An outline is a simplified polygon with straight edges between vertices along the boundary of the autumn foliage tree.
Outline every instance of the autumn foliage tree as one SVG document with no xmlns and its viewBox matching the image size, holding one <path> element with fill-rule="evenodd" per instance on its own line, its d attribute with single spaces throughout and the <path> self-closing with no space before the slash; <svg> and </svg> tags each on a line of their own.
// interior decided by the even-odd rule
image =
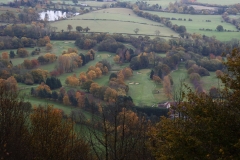
<svg viewBox="0 0 240 160">
<path fill-rule="evenodd" d="M 104 134 L 99 134 L 93 129 L 89 128 L 89 131 L 92 138 L 96 138 L 96 143 L 92 143 L 92 147 L 96 156 L 100 159 L 134 159 L 132 160 L 139 159 L 152 159 L 151 155 L 149 151 L 146 147 L 147 138 L 146 136 L 146 132 L 148 129 L 148 123 L 145 117 L 141 116 L 134 112 L 130 108 L 130 101 L 124 100 L 124 96 L 120 96 L 113 105 L 103 106 L 99 105 L 99 110 L 101 119 L 94 118 L 90 124 L 99 126 L 103 133 Z"/>
<path fill-rule="evenodd" d="M 73 76 L 68 76 L 65 81 L 65 84 L 72 86 L 79 86 L 80 85 L 80 81 L 79 78 L 76 77 L 76 75 L 71 75 Z"/>
<path fill-rule="evenodd" d="M 120 61 L 120 56 L 118 55 L 116 55 L 113 59 L 115 63 L 119 63 Z"/>
<path fill-rule="evenodd" d="M 35 107 L 34 110 L 31 110 L 31 104 L 27 102 L 24 102 L 20 94 L 15 90 L 11 90 L 17 86 L 9 88 L 8 80 L 0 79 L 0 155 L 1 159 L 82 159 L 86 160 L 90 159 L 90 147 L 78 134 L 74 132 L 74 123 L 69 119 L 63 119 L 63 115 L 62 111 L 55 109 L 50 105 L 45 107 L 41 106 Z M 17 84 L 11 83 L 12 86 Z M 14 80 L 9 80 L 10 83 Z"/>
<path fill-rule="evenodd" d="M 221 70 L 218 70 L 214 73 L 216 73 L 216 77 L 218 77 L 219 78 L 224 76 L 224 74 Z"/>
<path fill-rule="evenodd" d="M 60 73 L 69 72 L 73 72 L 73 70 L 77 68 L 82 66 L 82 62 L 83 62 L 81 58 L 82 57 L 77 54 L 78 53 L 72 52 L 74 53 L 70 53 L 64 54 L 58 57 L 58 69 L 62 72 Z"/>
<path fill-rule="evenodd" d="M 51 98 L 51 94 L 52 92 L 49 86 L 42 82 L 36 89 L 36 92 L 38 93 L 36 93 L 39 97 L 44 98 Z"/>
<path fill-rule="evenodd" d="M 240 127 L 239 129 L 240 119 L 239 113 L 240 109 L 239 92 L 240 87 L 239 83 L 240 77 L 239 69 L 240 63 L 239 49 L 233 49 L 229 56 L 224 64 L 227 69 L 227 73 L 221 79 L 224 85 L 224 90 L 218 90 L 217 97 L 203 93 L 197 93 L 190 90 L 187 94 L 183 94 L 185 100 L 176 105 L 171 107 L 172 111 L 172 119 L 164 117 L 161 120 L 149 133 L 150 137 L 150 141 L 149 145 L 156 159 L 231 159 L 238 159 L 240 151 Z"/>
<path fill-rule="evenodd" d="M 153 75 L 153 81 L 159 84 L 162 82 L 161 78 L 159 76 Z"/>
<path fill-rule="evenodd" d="M 66 93 L 63 98 L 63 104 L 66 105 L 70 105 L 71 104 L 69 98 L 69 97 Z"/>
<path fill-rule="evenodd" d="M 69 159 L 67 158 L 73 159 L 77 159 L 81 157 L 80 159 L 89 159 L 89 155 L 90 149 L 87 143 L 82 140 L 74 131 L 74 125 L 72 121 L 68 120 L 63 120 L 63 116 L 62 111 L 57 109 L 53 109 L 53 106 L 49 106 L 45 107 L 40 107 L 34 108 L 34 110 L 30 117 L 31 125 L 30 129 L 31 139 L 31 146 L 34 157 L 33 159 Z"/>
<path fill-rule="evenodd" d="M 124 68 L 122 71 L 123 75 L 124 75 L 124 79 L 127 79 L 133 75 L 133 72 L 131 68 L 127 67 L 128 68 Z"/>
<path fill-rule="evenodd" d="M 96 78 L 97 76 L 96 72 L 94 70 L 90 70 L 87 74 L 87 78 L 90 80 L 92 80 Z"/>
<path fill-rule="evenodd" d="M 80 92 L 76 92 L 76 98 L 78 105 L 78 107 L 83 108 L 85 104 L 85 95 L 81 94 Z"/>
<path fill-rule="evenodd" d="M 31 69 L 32 68 L 32 64 L 31 60 L 27 59 L 25 59 L 23 63 L 24 67 L 27 69 Z"/>
<path fill-rule="evenodd" d="M 172 99 L 172 89 L 171 85 L 170 78 L 169 76 L 165 76 L 163 80 L 163 86 L 164 92 L 166 96 L 169 100 Z"/>
<path fill-rule="evenodd" d="M 83 83 L 87 81 L 87 76 L 85 72 L 81 72 L 79 76 L 80 82 Z"/>
<path fill-rule="evenodd" d="M 17 51 L 17 55 L 22 58 L 27 57 L 29 55 L 28 51 L 24 48 L 19 48 Z"/>
<path fill-rule="evenodd" d="M 30 72 L 33 78 L 34 82 L 34 83 L 38 83 L 45 82 L 46 78 L 48 77 L 49 73 L 48 71 L 44 70 L 37 68 L 39 69 L 34 69 Z"/>
<path fill-rule="evenodd" d="M 52 49 L 53 47 L 51 43 L 47 43 L 46 46 L 46 50 L 48 50 L 48 51 Z"/>
<path fill-rule="evenodd" d="M 8 80 L 0 79 L 0 155 L 1 159 L 28 159 L 29 157 L 29 153 L 28 146 L 30 145 L 29 140 L 28 132 L 27 128 L 29 111 L 25 110 L 26 109 L 24 106 L 24 102 L 19 96 L 19 94 L 16 89 L 17 89 L 17 83 L 9 83 Z"/>
<path fill-rule="evenodd" d="M 108 102 L 115 102 L 117 97 L 117 91 L 114 89 L 110 89 L 112 88 L 108 87 L 105 92 L 104 96 L 104 100 Z"/>
<path fill-rule="evenodd" d="M 3 52 L 2 55 L 2 59 L 7 60 L 9 59 L 9 54 L 7 52 Z"/>
</svg>

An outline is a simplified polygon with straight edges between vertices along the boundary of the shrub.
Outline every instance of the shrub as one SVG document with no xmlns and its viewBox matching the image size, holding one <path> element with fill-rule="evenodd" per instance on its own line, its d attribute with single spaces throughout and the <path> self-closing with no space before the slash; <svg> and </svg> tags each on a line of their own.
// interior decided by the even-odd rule
<svg viewBox="0 0 240 160">
<path fill-rule="evenodd" d="M 191 73 L 189 77 L 191 82 L 198 81 L 200 81 L 201 77 L 198 73 Z"/>
</svg>

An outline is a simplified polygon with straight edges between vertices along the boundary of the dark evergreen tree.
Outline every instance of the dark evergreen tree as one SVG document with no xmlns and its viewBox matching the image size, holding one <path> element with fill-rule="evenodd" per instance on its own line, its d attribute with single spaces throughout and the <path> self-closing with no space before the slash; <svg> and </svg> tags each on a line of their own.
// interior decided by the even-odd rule
<svg viewBox="0 0 240 160">
<path fill-rule="evenodd" d="M 53 91 L 52 94 L 52 98 L 55 100 L 59 99 L 58 98 L 58 93 L 55 91 Z"/>
<path fill-rule="evenodd" d="M 141 69 L 142 68 L 147 68 L 149 64 L 149 61 L 147 56 L 142 56 L 144 55 L 140 56 Z"/>
<path fill-rule="evenodd" d="M 117 74 L 115 73 L 111 73 L 110 77 L 109 75 L 109 80 L 111 80 L 113 78 L 117 78 Z"/>
<path fill-rule="evenodd" d="M 39 90 L 38 95 L 40 98 L 45 98 L 45 94 L 43 90 Z"/>
<path fill-rule="evenodd" d="M 46 81 L 46 85 L 47 85 L 51 88 L 49 89 L 54 89 L 54 88 L 51 78 L 47 78 Z"/>
<path fill-rule="evenodd" d="M 89 101 L 87 97 L 85 97 L 85 101 L 84 104 L 85 108 L 90 108 L 90 105 Z"/>
<path fill-rule="evenodd" d="M 69 98 L 70 101 L 73 106 L 77 106 L 78 104 L 78 103 L 76 99 L 73 95 L 70 95 Z"/>
<path fill-rule="evenodd" d="M 55 77 L 50 77 L 52 78 L 47 78 L 46 81 L 46 85 L 48 85 L 49 86 L 51 90 L 56 89 L 62 87 L 61 81 Z"/>
<path fill-rule="evenodd" d="M 34 96 L 35 94 L 35 90 L 32 86 L 30 94 Z"/>
<path fill-rule="evenodd" d="M 63 100 L 64 95 L 63 94 L 59 94 L 58 97 L 58 101 L 62 102 Z"/>
<path fill-rule="evenodd" d="M 9 58 L 14 58 L 15 56 L 14 50 L 13 52 L 11 49 L 9 56 L 11 57 Z"/>
<path fill-rule="evenodd" d="M 163 78 L 163 74 L 161 69 L 159 69 L 158 72 L 158 76 L 162 79 Z"/>
<path fill-rule="evenodd" d="M 88 54 L 86 55 L 85 56 L 85 64 L 89 62 L 91 59 L 90 60 L 90 55 Z"/>
<path fill-rule="evenodd" d="M 57 83 L 57 87 L 59 88 L 63 87 L 62 86 L 61 82 L 58 78 L 56 82 Z"/>
<path fill-rule="evenodd" d="M 84 55 L 81 53 L 80 52 L 79 57 L 80 55 L 83 62 L 82 65 L 83 67 L 86 63 L 85 55 Z"/>
<path fill-rule="evenodd" d="M 154 72 L 155 71 L 151 70 L 150 77 L 150 79 L 153 79 Z"/>
</svg>

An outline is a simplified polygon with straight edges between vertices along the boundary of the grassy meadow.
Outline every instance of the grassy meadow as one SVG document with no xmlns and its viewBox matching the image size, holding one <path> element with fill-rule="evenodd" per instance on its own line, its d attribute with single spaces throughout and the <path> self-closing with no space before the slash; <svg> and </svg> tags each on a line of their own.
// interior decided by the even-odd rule
<svg viewBox="0 0 240 160">
<path fill-rule="evenodd" d="M 239 33 L 237 32 L 221 32 L 215 31 L 215 30 L 218 25 L 222 25 L 224 29 L 228 30 L 232 30 L 237 31 L 237 30 L 234 25 L 230 24 L 231 23 L 221 22 L 223 21 L 221 17 L 221 15 L 196 15 L 184 14 L 170 13 L 162 12 L 146 11 L 152 14 L 155 14 L 161 17 L 174 18 L 179 19 L 177 18 L 181 18 L 183 19 L 182 21 L 178 20 L 171 20 L 172 22 L 172 24 L 182 25 L 186 26 L 187 32 L 192 33 L 198 33 L 204 35 L 211 36 L 215 36 L 217 40 L 218 39 L 222 41 L 227 41 L 233 39 L 231 38 L 235 38 L 239 39 Z M 207 29 L 211 29 L 214 31 L 204 31 L 198 29 L 202 28 Z M 194 21 L 188 21 L 188 20 L 190 18 Z M 206 20 L 211 20 L 211 22 L 206 22 Z M 184 21 L 184 17 L 187 20 L 185 21 Z"/>
<path fill-rule="evenodd" d="M 168 7 L 168 6 L 170 2 L 173 3 L 177 0 L 145 0 L 147 1 L 144 0 L 144 2 L 146 2 L 151 5 L 155 5 L 156 4 L 160 5 L 164 8 Z M 134 3 L 138 1 L 136 0 L 119 0 L 122 2 L 127 2 Z"/>
<path fill-rule="evenodd" d="M 202 3 L 215 4 L 226 5 L 230 5 L 234 4 L 239 3 L 239 0 L 197 0 L 197 2 Z"/>
<path fill-rule="evenodd" d="M 114 2 L 107 2 L 93 1 L 78 1 L 77 5 L 80 6 L 81 3 L 86 4 L 91 7 L 102 7 L 104 5 L 111 5 L 112 3 L 116 3 Z M 50 2 L 56 3 L 63 4 L 63 3 L 72 5 L 76 5 L 71 1 L 73 0 L 66 1 L 58 0 L 54 0 Z"/>
<path fill-rule="evenodd" d="M 58 29 L 58 31 L 65 30 L 67 30 L 67 25 L 70 23 L 75 31 L 76 26 L 88 27 L 91 29 L 90 32 L 99 32 L 120 33 L 135 34 L 133 29 L 139 28 L 139 30 L 138 34 L 140 34 L 155 35 L 154 31 L 158 29 L 161 33 L 160 36 L 169 36 L 173 35 L 174 37 L 178 37 L 178 34 L 170 29 L 164 26 L 163 24 L 152 21 L 138 16 L 134 14 L 132 10 L 123 8 L 108 8 L 110 9 L 105 9 L 91 12 L 86 14 L 80 15 L 70 18 L 66 20 L 53 22 L 52 21 L 51 26 L 59 28 Z M 101 20 L 104 19 L 106 20 Z"/>
</svg>

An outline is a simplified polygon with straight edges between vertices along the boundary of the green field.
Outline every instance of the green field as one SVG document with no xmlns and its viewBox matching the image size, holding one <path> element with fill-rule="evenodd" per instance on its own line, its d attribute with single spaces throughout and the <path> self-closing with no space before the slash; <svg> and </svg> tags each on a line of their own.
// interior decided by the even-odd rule
<svg viewBox="0 0 240 160">
<path fill-rule="evenodd" d="M 224 29 L 228 30 L 232 30 L 237 31 L 237 30 L 234 25 L 224 22 L 220 22 L 224 20 L 222 20 L 221 15 L 198 15 L 182 14 L 172 13 L 160 12 L 146 11 L 152 14 L 155 14 L 161 17 L 174 18 L 178 19 L 179 18 L 186 19 L 186 21 L 182 20 L 183 21 L 177 20 L 171 20 L 172 22 L 172 24 L 182 25 L 186 26 L 187 32 L 192 33 L 198 33 L 204 35 L 211 36 L 215 36 L 217 40 L 218 39 L 222 41 L 228 41 L 232 39 L 232 38 L 236 38 L 239 39 L 239 32 L 221 32 L 215 31 L 215 30 L 218 25 L 222 25 Z M 198 30 L 201 28 L 207 29 L 211 29 L 214 31 L 202 31 Z M 188 20 L 190 18 L 194 21 L 188 21 Z M 211 20 L 211 22 L 206 22 L 206 20 Z"/>
<path fill-rule="evenodd" d="M 220 79 L 216 77 L 216 73 L 214 72 L 210 72 L 210 76 L 205 76 L 201 78 L 202 82 L 203 82 L 203 86 L 204 88 L 207 92 L 208 94 L 208 92 L 213 86 L 217 88 L 222 88 L 223 86 L 223 85 Z"/>
<path fill-rule="evenodd" d="M 116 3 L 114 2 L 106 2 L 92 1 L 79 1 L 79 3 L 83 3 L 89 5 L 87 6 L 96 7 L 102 7 L 104 5 L 110 6 L 112 3 Z"/>
<path fill-rule="evenodd" d="M 226 5 L 230 5 L 234 4 L 239 3 L 239 0 L 197 0 L 197 2 L 202 3 L 215 4 Z"/>
<path fill-rule="evenodd" d="M 229 15 L 229 17 L 235 19 L 239 19 L 240 17 L 240 15 Z"/>
<path fill-rule="evenodd" d="M 78 2 L 77 6 L 81 7 L 80 6 L 81 3 L 86 4 L 91 7 L 101 7 L 106 4 L 108 5 L 112 5 L 111 4 L 116 2 L 107 2 L 93 1 L 78 1 Z M 67 4 L 74 5 L 74 4 L 71 0 L 69 1 L 55 0 L 51 1 L 54 3 L 64 4 L 63 3 Z"/>
<path fill-rule="evenodd" d="M 152 106 L 160 102 L 168 101 L 167 100 L 167 99 L 163 93 L 163 90 L 162 85 L 156 85 L 149 77 L 151 70 L 149 69 L 140 69 L 142 70 L 135 71 L 133 72 L 133 76 L 129 78 L 129 79 L 125 81 L 129 86 L 129 90 L 128 95 L 132 97 L 135 104 L 139 106 L 145 106 L 143 105 Z M 158 94 L 153 94 L 154 89 L 155 90 L 159 90 L 160 93 Z M 140 74 L 136 73 L 139 72 L 140 72 Z M 135 84 L 138 83 L 140 84 Z"/>
<path fill-rule="evenodd" d="M 210 10 L 215 10 L 217 8 L 215 7 L 210 7 L 199 5 L 189 5 L 191 6 L 196 10 L 201 10 L 205 9 Z"/>
<path fill-rule="evenodd" d="M 158 30 L 161 32 L 159 36 L 168 36 L 173 35 L 174 37 L 178 37 L 178 34 L 170 29 L 164 26 L 163 24 L 159 23 L 139 17 L 133 13 L 133 11 L 129 9 L 121 8 L 108 8 L 110 9 L 105 9 L 77 16 L 70 18 L 66 20 L 53 22 L 52 21 L 51 26 L 55 26 L 58 27 L 58 31 L 61 31 L 62 29 L 66 31 L 67 29 L 67 25 L 70 23 L 75 31 L 76 26 L 89 27 L 91 32 L 102 32 L 117 33 L 121 33 L 134 34 L 134 30 L 135 28 L 139 28 L 139 34 L 155 35 L 154 30 Z M 91 20 L 85 20 L 87 19 L 93 19 Z M 107 19 L 105 20 L 100 20 L 102 19 Z M 130 21 L 132 22 L 127 22 Z"/>
<path fill-rule="evenodd" d="M 179 89 L 181 85 L 181 81 L 193 90 L 194 90 L 194 88 L 189 79 L 187 71 L 184 65 L 184 63 L 181 63 L 178 68 L 178 69 L 170 73 L 172 74 L 170 74 L 172 77 L 174 82 L 173 87 L 173 89 L 177 90 Z M 222 87 L 222 85 L 221 80 L 217 78 L 215 72 L 210 72 L 210 76 L 205 76 L 201 77 L 202 86 L 205 92 L 208 93 L 211 87 Z M 187 92 L 186 88 L 183 88 L 184 91 Z"/>
<path fill-rule="evenodd" d="M 158 4 L 162 6 L 164 8 L 168 7 L 168 6 L 171 1 L 173 3 L 177 0 L 145 0 L 142 2 L 146 2 L 148 4 L 153 5 Z M 134 3 L 138 1 L 136 0 L 120 0 L 118 1 L 127 2 Z"/>
</svg>

